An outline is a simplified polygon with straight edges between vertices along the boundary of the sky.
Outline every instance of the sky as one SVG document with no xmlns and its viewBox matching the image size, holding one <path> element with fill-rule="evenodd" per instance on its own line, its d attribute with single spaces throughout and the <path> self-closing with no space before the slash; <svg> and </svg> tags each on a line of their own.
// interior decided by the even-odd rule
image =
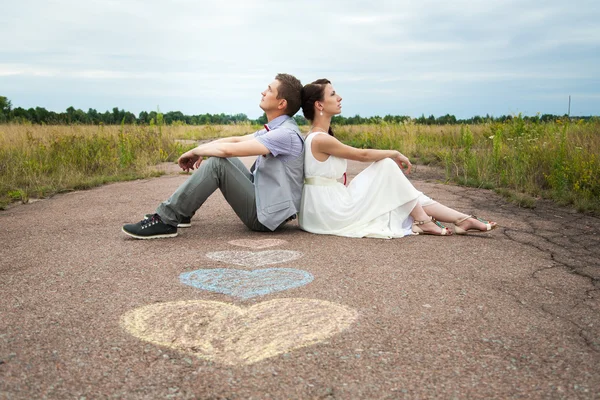
<svg viewBox="0 0 600 400">
<path fill-rule="evenodd" d="M 567 114 L 571 95 L 571 115 L 600 115 L 600 4 L 597 0 L 547 1 L 520 0 L 440 1 L 435 0 L 305 1 L 271 0 L 117 0 L 23 0 L 4 3 L 0 17 L 0 96 L 8 97 L 14 107 L 41 107 L 61 113 L 70 106 L 87 111 L 90 107 L 102 112 L 117 107 L 137 114 L 141 111 L 180 111 L 187 115 L 208 113 L 245 114 L 254 119 L 263 113 L 258 106 L 261 93 L 279 72 L 292 73 L 305 84 L 319 78 L 328 78 L 342 97 L 343 116 L 406 115 L 413 117 L 451 114 L 463 119 L 478 115 L 506 115 Z"/>
</svg>

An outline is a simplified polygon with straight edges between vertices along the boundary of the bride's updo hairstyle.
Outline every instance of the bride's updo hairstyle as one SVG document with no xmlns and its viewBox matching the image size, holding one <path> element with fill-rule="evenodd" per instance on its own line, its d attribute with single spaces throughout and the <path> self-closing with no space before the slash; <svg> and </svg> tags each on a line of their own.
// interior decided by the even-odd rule
<svg viewBox="0 0 600 400">
<path fill-rule="evenodd" d="M 310 121 L 314 121 L 315 114 L 315 110 L 314 103 L 317 101 L 324 101 L 324 93 L 326 85 L 332 83 L 327 79 L 318 79 L 311 83 L 304 86 L 302 90 L 302 98 L 301 107 L 305 118 Z M 328 132 L 331 136 L 334 136 L 332 129 L 330 125 Z"/>
</svg>

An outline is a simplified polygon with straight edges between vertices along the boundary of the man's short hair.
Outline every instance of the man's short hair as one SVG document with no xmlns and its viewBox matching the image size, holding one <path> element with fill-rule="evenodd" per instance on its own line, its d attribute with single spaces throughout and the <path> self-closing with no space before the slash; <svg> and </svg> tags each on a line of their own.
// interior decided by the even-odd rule
<svg viewBox="0 0 600 400">
<path fill-rule="evenodd" d="M 301 104 L 301 94 L 303 86 L 297 78 L 289 74 L 278 73 L 275 78 L 279 83 L 277 99 L 286 99 L 287 105 L 285 112 L 288 116 L 292 117 L 299 111 Z"/>
</svg>

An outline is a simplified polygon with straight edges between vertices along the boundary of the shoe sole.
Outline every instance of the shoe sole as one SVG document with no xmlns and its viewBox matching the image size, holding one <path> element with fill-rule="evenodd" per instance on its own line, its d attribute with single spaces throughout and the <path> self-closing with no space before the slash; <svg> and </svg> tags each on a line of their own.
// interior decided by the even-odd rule
<svg viewBox="0 0 600 400">
<path fill-rule="evenodd" d="M 130 236 L 137 239 L 151 239 L 170 238 L 175 237 L 179 234 L 176 232 L 171 234 L 167 234 L 148 236 L 142 236 L 136 235 L 126 231 L 123 227 L 122 229 L 122 233 L 123 232 L 129 236 Z"/>
</svg>

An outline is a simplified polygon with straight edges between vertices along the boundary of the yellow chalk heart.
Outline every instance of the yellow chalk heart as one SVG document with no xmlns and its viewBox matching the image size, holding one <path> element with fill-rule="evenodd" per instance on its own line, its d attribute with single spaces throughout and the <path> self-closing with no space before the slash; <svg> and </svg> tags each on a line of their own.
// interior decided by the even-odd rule
<svg viewBox="0 0 600 400">
<path fill-rule="evenodd" d="M 316 344 L 344 330 L 354 322 L 358 315 L 356 311 L 340 305 L 324 301 L 309 299 L 276 299 L 245 308 L 219 302 L 195 300 L 153 304 L 129 311 L 121 317 L 121 325 L 132 335 L 147 342 L 171 348 L 209 360 L 228 365 L 248 365 L 299 348 Z"/>
</svg>

